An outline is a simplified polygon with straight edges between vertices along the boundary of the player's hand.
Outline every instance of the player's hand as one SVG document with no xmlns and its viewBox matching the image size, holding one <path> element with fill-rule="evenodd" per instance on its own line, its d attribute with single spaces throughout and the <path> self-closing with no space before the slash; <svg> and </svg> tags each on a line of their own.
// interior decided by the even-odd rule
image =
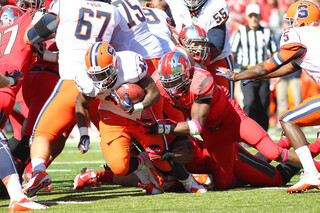
<svg viewBox="0 0 320 213">
<path fill-rule="evenodd" d="M 158 144 L 153 144 L 146 148 L 146 152 L 148 153 L 150 160 L 154 161 L 155 160 L 172 160 L 174 156 L 175 155 L 171 152 L 167 150 L 162 149 Z"/>
<path fill-rule="evenodd" d="M 11 86 L 16 86 L 19 82 L 19 81 L 23 80 L 23 73 L 17 70 L 13 70 L 11 73 L 7 72 L 5 74 L 6 77 L 11 78 L 13 83 L 8 84 Z"/>
<path fill-rule="evenodd" d="M 131 101 L 129 97 L 128 93 L 124 93 L 125 99 L 126 100 L 122 100 L 116 91 L 114 90 L 112 94 L 111 92 L 111 95 L 117 104 L 126 112 L 130 114 L 134 111 L 134 105 Z"/>
<path fill-rule="evenodd" d="M 138 120 L 136 120 L 139 125 L 141 129 L 140 131 L 143 133 L 148 134 L 158 134 L 159 132 L 158 133 L 159 128 L 159 124 L 152 119 L 146 118 L 142 120 L 136 119 Z"/>
<path fill-rule="evenodd" d="M 230 80 L 235 81 L 235 77 L 236 73 L 231 70 L 228 69 L 223 67 L 215 67 L 216 72 L 217 71 L 216 75 L 225 77 L 226 78 Z"/>
<path fill-rule="evenodd" d="M 86 153 L 88 151 L 90 143 L 90 137 L 88 135 L 85 135 L 81 136 L 78 146 L 78 148 L 82 154 Z"/>
<path fill-rule="evenodd" d="M 40 59 L 43 59 L 44 51 L 45 53 L 46 49 L 43 43 L 39 43 L 37 44 L 33 44 L 38 55 Z"/>
</svg>

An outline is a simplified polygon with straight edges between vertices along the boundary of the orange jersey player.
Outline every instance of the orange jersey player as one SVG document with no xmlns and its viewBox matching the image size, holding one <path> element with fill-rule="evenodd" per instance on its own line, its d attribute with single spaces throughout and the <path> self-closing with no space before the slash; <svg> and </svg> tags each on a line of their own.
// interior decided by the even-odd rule
<svg viewBox="0 0 320 213">
<path fill-rule="evenodd" d="M 281 48 L 278 54 L 267 60 L 241 73 L 237 74 L 225 69 L 219 69 L 222 75 L 232 80 L 256 79 L 260 79 L 276 77 L 280 77 L 297 71 L 301 69 L 313 78 L 320 85 L 320 63 L 317 57 L 320 46 L 320 39 L 313 39 L 320 36 L 320 30 L 319 26 L 320 20 L 320 11 L 317 5 L 309 1 L 298 1 L 290 6 L 287 11 L 285 18 L 290 22 L 290 28 L 283 32 L 280 43 Z M 280 123 L 288 139 L 298 155 L 304 168 L 304 174 L 298 183 L 288 188 L 286 192 L 301 192 L 311 188 L 320 188 L 320 175 L 312 159 L 306 138 L 300 127 L 318 125 L 320 124 L 319 120 L 320 112 L 319 106 L 320 96 L 316 95 L 303 101 L 304 102 L 293 109 L 282 112 L 279 117 Z"/>
</svg>

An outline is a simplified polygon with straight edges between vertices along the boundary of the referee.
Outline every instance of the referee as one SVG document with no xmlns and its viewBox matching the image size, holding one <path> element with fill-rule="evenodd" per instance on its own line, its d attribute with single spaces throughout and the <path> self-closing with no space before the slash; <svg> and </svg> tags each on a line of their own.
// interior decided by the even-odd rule
<svg viewBox="0 0 320 213">
<path fill-rule="evenodd" d="M 258 4 L 249 4 L 246 8 L 246 17 L 248 22 L 248 26 L 240 26 L 239 30 L 234 33 L 230 41 L 232 54 L 237 56 L 237 62 L 241 72 L 255 65 L 264 61 L 277 52 L 277 45 L 273 34 L 269 28 L 261 26 L 259 22 L 260 18 L 260 9 Z M 267 131 L 269 124 L 269 110 L 270 98 L 269 79 L 262 80 L 258 80 L 248 84 L 245 86 L 241 85 L 244 98 L 243 100 L 244 110 L 247 114 L 247 115 L 258 123 Z"/>
</svg>

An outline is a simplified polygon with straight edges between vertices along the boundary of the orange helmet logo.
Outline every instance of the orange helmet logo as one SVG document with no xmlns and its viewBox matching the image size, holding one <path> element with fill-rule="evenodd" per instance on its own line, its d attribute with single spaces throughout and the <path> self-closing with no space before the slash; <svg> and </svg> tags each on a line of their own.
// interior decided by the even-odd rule
<svg viewBox="0 0 320 213">
<path fill-rule="evenodd" d="M 308 1 L 300 1 L 293 3 L 288 9 L 286 14 L 284 18 L 290 22 L 291 27 L 312 26 L 319 26 L 320 22 L 320 10 L 318 6 L 312 2 Z"/>
</svg>

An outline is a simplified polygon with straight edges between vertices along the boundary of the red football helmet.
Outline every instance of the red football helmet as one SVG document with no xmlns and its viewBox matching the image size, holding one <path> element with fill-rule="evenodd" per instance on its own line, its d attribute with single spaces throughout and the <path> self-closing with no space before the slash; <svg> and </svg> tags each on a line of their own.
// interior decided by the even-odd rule
<svg viewBox="0 0 320 213">
<path fill-rule="evenodd" d="M 290 25 L 290 27 L 313 26 L 319 26 L 320 22 L 320 12 L 319 8 L 315 3 L 308 1 L 298 1 L 294 3 L 288 8 L 288 9 L 284 17 L 285 20 L 289 21 Z"/>
<path fill-rule="evenodd" d="M 45 6 L 44 5 L 45 0 L 16 0 L 16 4 L 20 9 L 24 10 L 24 11 L 28 9 L 37 10 Z"/>
<path fill-rule="evenodd" d="M 190 74 L 189 69 L 192 67 L 188 58 L 184 53 L 177 51 L 173 51 L 167 53 L 160 59 L 158 67 L 159 77 L 160 82 L 165 91 L 172 97 L 177 98 L 181 97 L 183 93 L 187 90 L 190 83 Z"/>
<path fill-rule="evenodd" d="M 23 11 L 18 7 L 11 5 L 7 5 L 3 7 L 0 13 L 0 26 L 4 26 L 12 24 L 14 19 L 16 19 L 23 15 Z"/>
<path fill-rule="evenodd" d="M 184 27 L 180 32 L 179 35 L 179 40 L 182 45 L 189 50 L 189 51 L 193 56 L 196 61 L 205 61 L 207 58 L 209 54 L 210 50 L 210 42 L 208 38 L 207 37 L 205 30 L 197 25 L 192 25 Z"/>
<path fill-rule="evenodd" d="M 92 80 L 95 86 L 101 89 L 106 89 L 110 88 L 114 85 L 117 80 L 117 76 L 118 72 L 117 67 L 117 61 L 116 52 L 112 46 L 108 43 L 104 42 L 97 42 L 90 47 L 87 51 L 85 55 L 86 70 L 88 75 Z"/>
</svg>

